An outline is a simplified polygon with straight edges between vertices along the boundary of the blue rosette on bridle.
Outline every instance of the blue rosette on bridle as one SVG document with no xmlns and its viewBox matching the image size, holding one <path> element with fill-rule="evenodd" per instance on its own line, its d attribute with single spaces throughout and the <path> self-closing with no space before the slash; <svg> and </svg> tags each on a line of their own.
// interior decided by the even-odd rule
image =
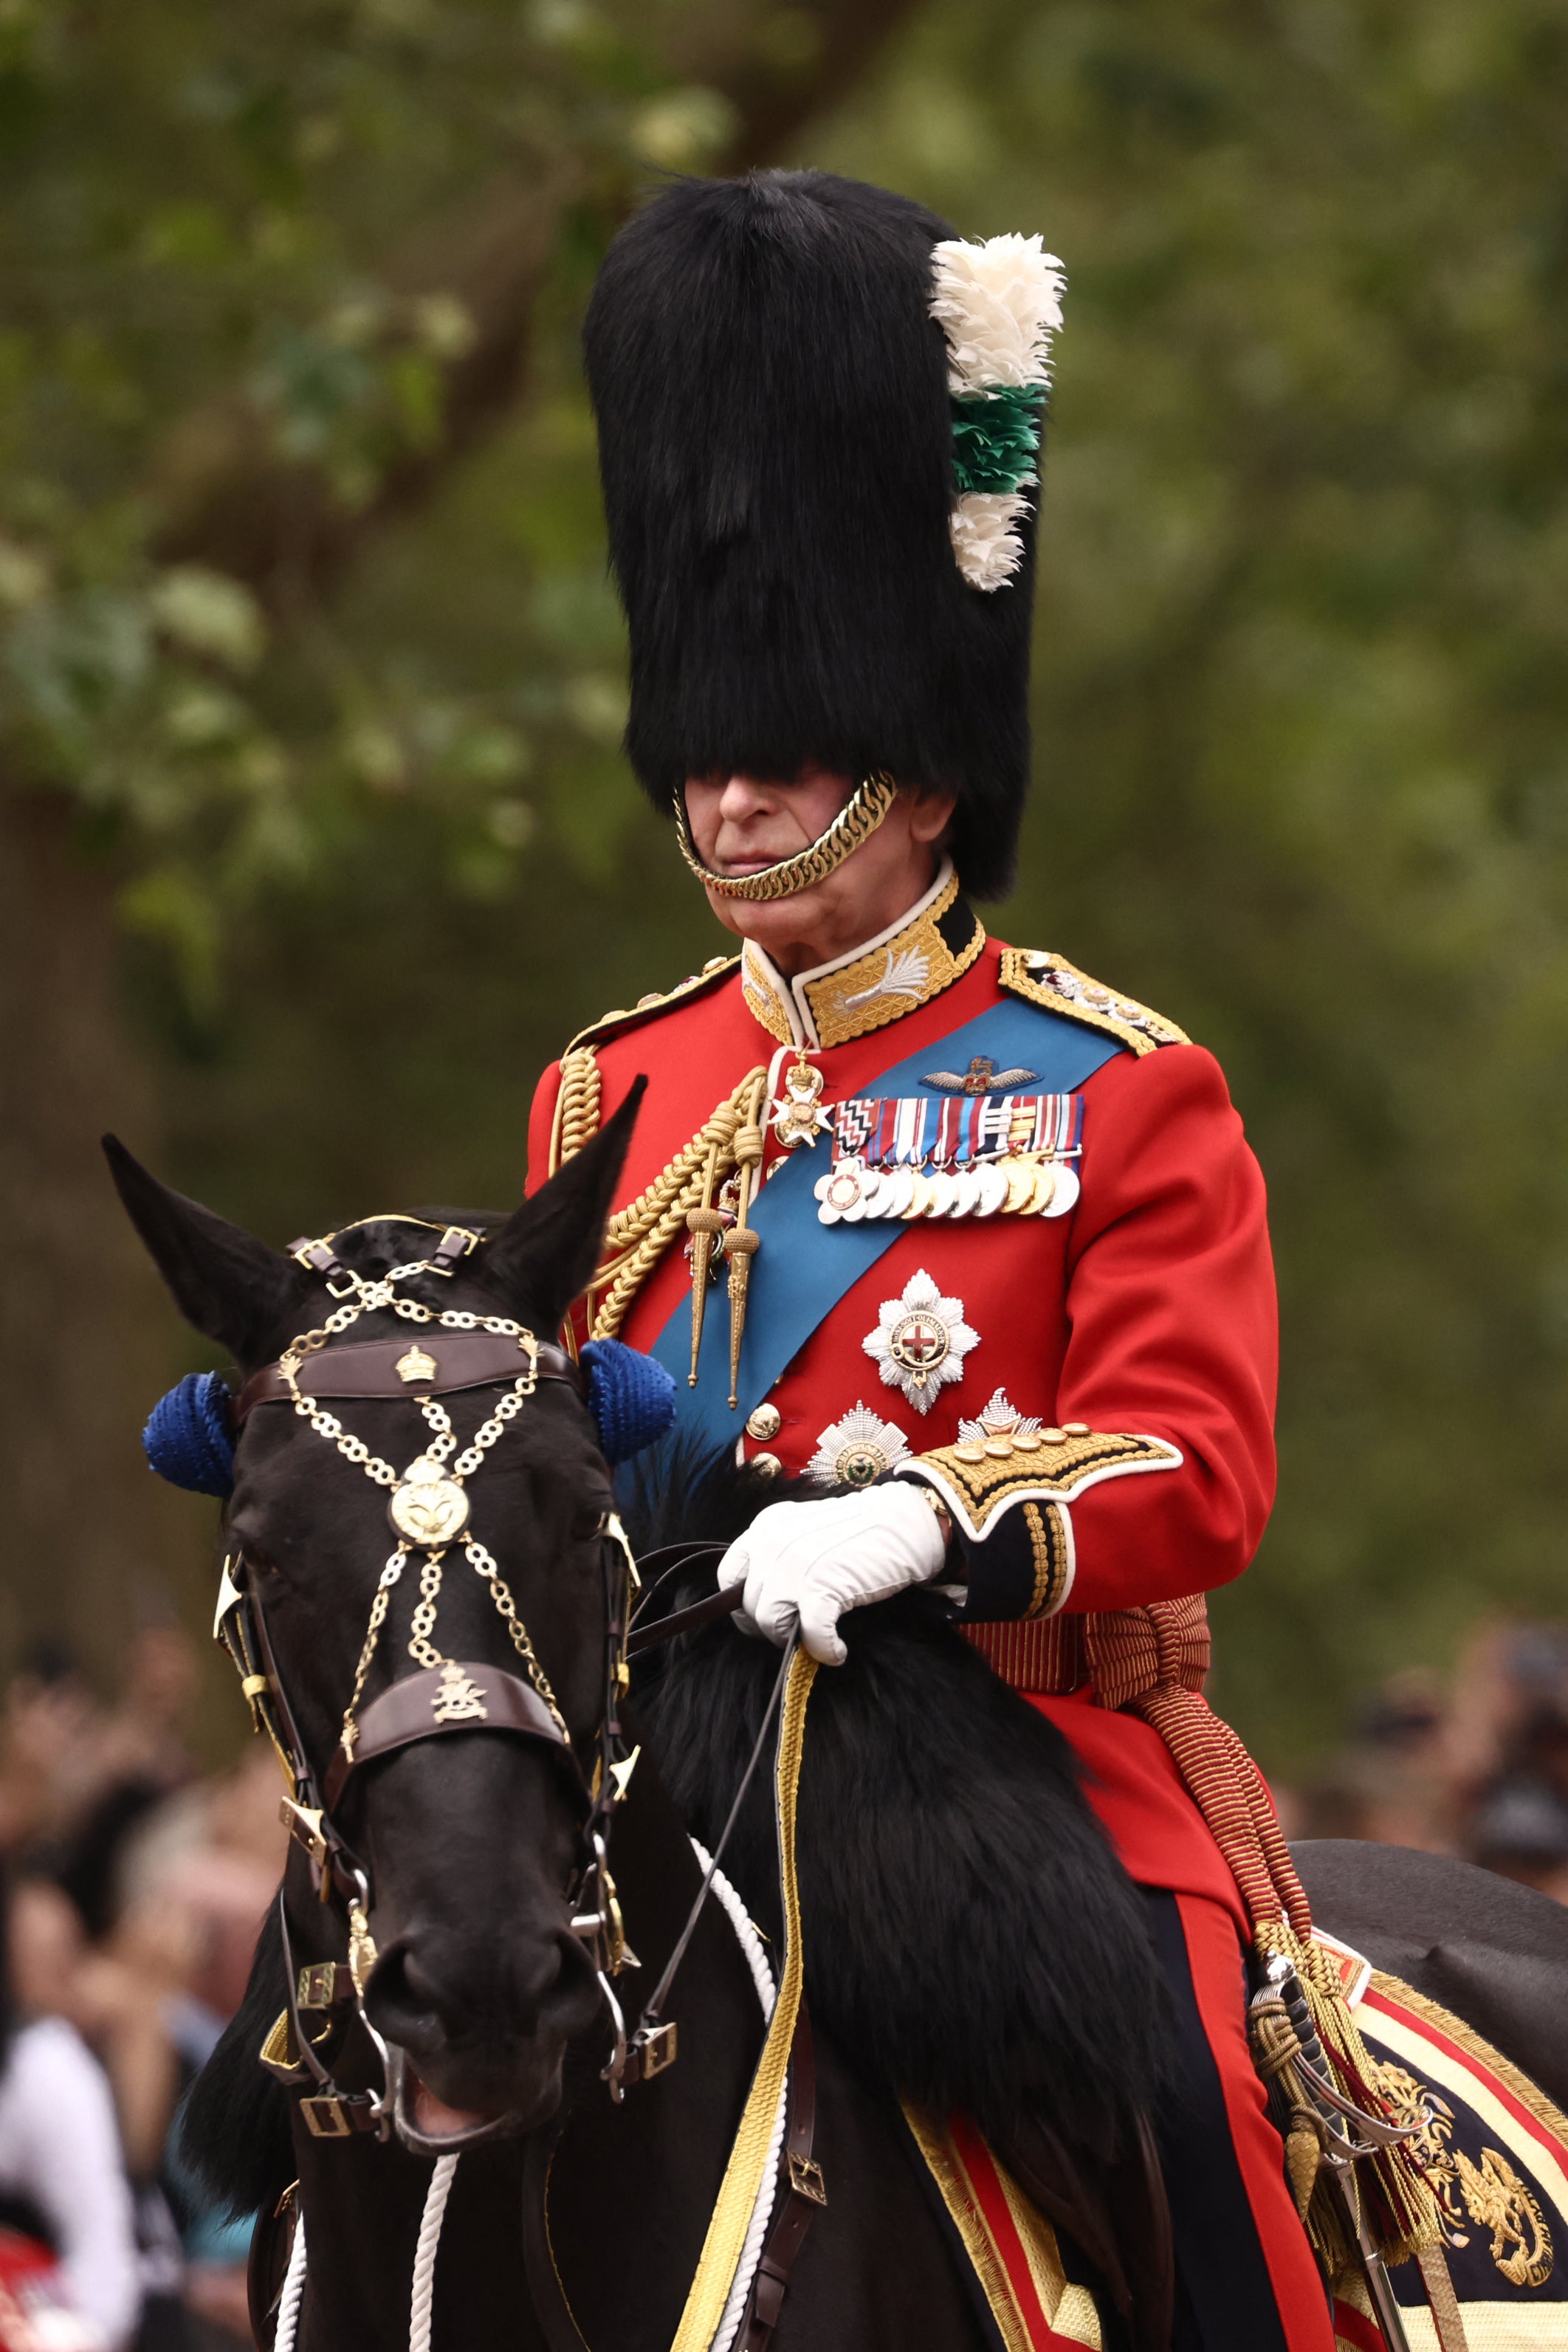
<svg viewBox="0 0 1568 2352">
<path fill-rule="evenodd" d="M 157 1402 L 144 1427 L 142 1443 L 150 1465 L 162 1478 L 190 1491 L 226 1499 L 233 1487 L 234 1438 L 230 1419 L 232 1391 L 218 1372 L 186 1375 Z M 676 1384 L 668 1370 L 654 1359 L 612 1339 L 588 1343 L 580 1358 L 587 1378 L 587 1398 L 606 1463 L 614 1468 L 668 1432 L 676 1416 Z"/>
<path fill-rule="evenodd" d="M 142 1432 L 143 1449 L 151 1467 L 163 1478 L 185 1489 L 224 1499 L 233 1487 L 234 1441 L 229 1418 L 232 1391 L 217 1372 L 185 1375 L 154 1407 Z"/>
<path fill-rule="evenodd" d="M 661 1363 L 618 1340 L 608 1339 L 590 1342 L 581 1350 L 581 1361 L 588 1376 L 588 1402 L 598 1429 L 601 1450 L 607 1465 L 616 1467 L 667 1433 L 676 1421 L 676 1386 L 671 1375 Z"/>
</svg>

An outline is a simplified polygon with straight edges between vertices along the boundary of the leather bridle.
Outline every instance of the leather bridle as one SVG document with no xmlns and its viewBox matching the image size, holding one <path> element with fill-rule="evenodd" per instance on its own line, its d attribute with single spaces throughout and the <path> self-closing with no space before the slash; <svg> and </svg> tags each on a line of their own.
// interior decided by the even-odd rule
<svg viewBox="0 0 1568 2352">
<path fill-rule="evenodd" d="M 676 2060 L 677 2027 L 662 2011 L 765 1746 L 790 1674 L 790 1643 L 728 1819 L 664 1970 L 630 2035 L 612 1981 L 630 1955 L 606 1856 L 611 1828 L 639 1753 L 626 1750 L 619 1713 L 633 1654 L 733 1612 L 736 1596 L 728 1590 L 633 1628 L 633 1600 L 643 1581 L 617 1516 L 606 1513 L 600 1530 L 605 1602 L 603 1704 L 588 1774 L 514 1609 L 507 1623 L 532 1680 L 483 1662 L 448 1660 L 393 1679 L 356 1718 L 355 1707 L 382 1617 L 374 1613 L 342 1738 L 322 1772 L 311 1761 L 279 1666 L 260 1590 L 244 1552 L 226 1556 L 214 1631 L 233 1657 L 257 1724 L 268 1734 L 291 1785 L 281 1817 L 306 1855 L 316 1894 L 347 1912 L 348 1960 L 295 1964 L 284 1887 L 278 1900 L 288 2004 L 260 2055 L 291 2086 L 312 2085 L 299 2100 L 303 2122 L 316 2138 L 388 2137 L 402 2070 L 365 2011 L 365 1985 L 377 1956 L 370 1927 L 371 1879 L 337 1818 L 354 1773 L 373 1760 L 451 1730 L 483 1728 L 521 1737 L 563 1760 L 580 1807 L 577 1864 L 566 1891 L 572 1932 L 585 1945 L 612 2028 L 612 2050 L 601 2074 L 616 2103 L 632 2082 L 651 2080 Z M 417 1272 L 447 1275 L 478 1237 L 449 1228 L 429 1258 L 367 1284 L 342 1265 L 329 1243 L 296 1244 L 295 1255 L 325 1277 L 331 1297 L 357 1300 L 247 1380 L 231 1410 L 237 1431 L 257 1409 L 286 1402 L 384 1482 L 394 1475 L 322 1412 L 323 1400 L 406 1397 L 420 1402 L 463 1390 L 510 1389 L 452 1470 L 460 1479 L 544 1380 L 562 1382 L 587 1401 L 581 1370 L 564 1352 L 501 1318 L 443 1315 L 393 1297 L 395 1280 Z M 808 2012 L 801 1997 L 790 2052 L 786 2192 L 762 2254 L 739 2352 L 765 2352 L 799 2247 L 826 2195 L 814 2155 L 815 2071 Z M 380 2090 L 344 2091 L 321 2057 L 305 2019 L 325 2012 L 324 2043 L 338 2011 L 354 2011 L 381 2063 Z M 329 1344 L 359 1311 L 385 1305 L 425 1324 L 460 1325 L 412 1348 L 399 1339 Z M 577 2352 L 582 2344 L 551 2261 L 547 2274 L 531 2244 L 530 2276 L 537 2311 L 554 2352 Z M 637 1617 L 670 1579 L 725 1547 L 696 1542 L 648 1555 L 651 1576 Z M 542 2177 L 529 2203 L 528 2234 L 549 2245 Z M 404 1541 L 439 1559 L 449 1538 L 410 1537 L 395 1506 L 388 1511 Z M 494 1600 L 506 1591 L 493 1559 L 486 1559 Z M 450 1422 L 425 1414 L 451 1452 Z"/>
<path fill-rule="evenodd" d="M 307 1857 L 315 1892 L 347 1913 L 348 1962 L 295 1965 L 281 1891 L 279 1904 L 288 1989 L 287 2035 L 269 2037 L 266 2062 L 287 2081 L 314 2084 L 300 2103 L 306 2127 L 323 2139 L 389 2131 L 391 2058 L 364 2009 L 364 1985 L 376 1957 L 369 1925 L 372 1894 L 368 1871 L 342 1828 L 338 1815 L 353 1775 L 370 1762 L 417 1741 L 460 1730 L 500 1730 L 539 1744 L 562 1759 L 579 1806 L 579 1857 L 567 1894 L 574 1932 L 588 1949 L 615 2032 L 606 2074 L 614 2097 L 642 2070 L 643 2051 L 631 2047 L 611 1979 L 626 1961 L 626 1941 L 606 1856 L 611 1822 L 636 1759 L 626 1754 L 618 1709 L 626 1685 L 630 1603 L 640 1579 L 619 1519 L 611 1512 L 601 1528 L 605 1607 L 604 1695 L 591 1770 L 585 1769 L 548 1692 L 505 1668 L 477 1661 L 451 1661 L 394 1679 L 364 1709 L 349 1747 L 340 1744 L 321 1769 L 307 1748 L 277 1659 L 258 1577 L 242 1552 L 226 1557 L 214 1631 L 236 1664 L 256 1722 L 271 1740 L 292 1788 L 281 1807 L 283 1822 Z M 442 1332 L 412 1349 L 401 1339 L 321 1345 L 300 1362 L 285 1356 L 249 1376 L 231 1409 L 237 1430 L 259 1408 L 308 1400 L 424 1398 L 515 1382 L 522 1347 L 535 1375 L 586 1394 L 582 1372 L 563 1349 L 531 1337 L 473 1329 Z M 321 2060 L 303 2014 L 346 2008 L 355 2011 L 383 2063 L 381 2091 L 345 2092 Z M 332 1278 L 353 1282 L 334 1258 L 326 1273 L 334 1297 L 345 1295 Z M 429 1263 L 396 1273 L 452 1270 Z"/>
</svg>

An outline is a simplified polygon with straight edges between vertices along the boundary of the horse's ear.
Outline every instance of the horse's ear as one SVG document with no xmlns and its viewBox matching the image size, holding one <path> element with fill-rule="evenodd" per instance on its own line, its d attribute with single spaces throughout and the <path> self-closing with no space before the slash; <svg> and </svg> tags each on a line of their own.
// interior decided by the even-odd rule
<svg viewBox="0 0 1568 2352">
<path fill-rule="evenodd" d="M 599 1134 L 559 1170 L 535 1195 L 522 1204 L 489 1244 L 485 1253 L 485 1273 L 537 1319 L 542 1333 L 552 1336 L 570 1307 L 587 1284 L 601 1256 L 605 1225 L 647 1079 L 638 1076 L 619 1109 Z"/>
<path fill-rule="evenodd" d="M 161 1183 L 110 1134 L 101 1139 L 120 1198 L 182 1313 L 197 1329 L 229 1350 L 242 1366 L 251 1369 L 269 1352 L 280 1323 L 308 1291 L 310 1277 L 293 1261 L 210 1211 Z"/>
</svg>

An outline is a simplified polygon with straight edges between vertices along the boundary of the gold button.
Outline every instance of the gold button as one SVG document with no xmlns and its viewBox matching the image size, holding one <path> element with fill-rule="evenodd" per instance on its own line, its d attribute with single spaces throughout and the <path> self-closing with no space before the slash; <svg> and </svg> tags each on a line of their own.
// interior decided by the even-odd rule
<svg viewBox="0 0 1568 2352">
<path fill-rule="evenodd" d="M 638 999 L 635 1009 L 647 1009 L 663 1002 L 662 993 L 658 992 L 648 992 Z"/>
<path fill-rule="evenodd" d="M 952 1450 L 954 1460 L 969 1465 L 981 1464 L 985 1457 L 985 1447 L 982 1444 L 971 1443 L 956 1444 Z"/>
<path fill-rule="evenodd" d="M 731 961 L 730 956 L 719 955 L 708 960 L 704 964 L 702 970 L 703 976 L 708 976 L 725 967 Z"/>
<path fill-rule="evenodd" d="M 777 1436 L 782 1426 L 782 1413 L 776 1406 L 770 1402 L 763 1402 L 748 1417 L 745 1425 L 746 1434 L 757 1442 L 767 1442 Z"/>
<path fill-rule="evenodd" d="M 1028 1432 L 1018 1432 L 1012 1440 L 1015 1450 L 1019 1453 L 1029 1454 L 1040 1450 L 1042 1440 L 1038 1433 Z"/>
<path fill-rule="evenodd" d="M 997 1435 L 987 1438 L 983 1446 L 983 1455 L 996 1459 L 1010 1459 L 1014 1450 L 1012 1440 L 1006 1436 Z"/>
<path fill-rule="evenodd" d="M 1056 1445 L 1065 1443 L 1068 1433 L 1065 1429 L 1058 1427 L 1048 1427 L 1041 1432 L 1042 1443 L 1048 1445 Z"/>
<path fill-rule="evenodd" d="M 784 1466 L 779 1457 L 770 1452 L 763 1451 L 750 1457 L 748 1466 L 760 1475 L 770 1478 L 779 1475 Z"/>
<path fill-rule="evenodd" d="M 1091 1433 L 1090 1425 L 1080 1422 L 1070 1422 L 1063 1425 L 1065 1434 L 1071 1437 L 1080 1437 Z"/>
</svg>

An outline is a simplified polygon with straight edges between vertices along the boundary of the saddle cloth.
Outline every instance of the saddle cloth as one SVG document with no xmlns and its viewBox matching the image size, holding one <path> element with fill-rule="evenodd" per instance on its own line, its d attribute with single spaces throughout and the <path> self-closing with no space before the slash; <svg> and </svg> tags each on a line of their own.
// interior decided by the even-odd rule
<svg viewBox="0 0 1568 2352">
<path fill-rule="evenodd" d="M 1442 2273 L 1408 2262 L 1389 2272 L 1414 2352 L 1568 2352 L 1568 2119 L 1541 2091 L 1466 2023 L 1408 1987 L 1360 1963 L 1347 1987 L 1363 2039 L 1383 2070 L 1383 2086 L 1406 2120 L 1431 2110 L 1417 2144 L 1441 2200 L 1452 2242 L 1442 2257 L 1452 2298 L 1445 2294 Z M 1352 2286 L 1335 2303 L 1335 2323 L 1341 2352 L 1384 2352 L 1383 2340 L 1363 2293 Z"/>
<path fill-rule="evenodd" d="M 906 2101 L 904 2115 L 989 2308 L 1005 2352 L 1098 2352 L 1103 2341 L 1095 2305 L 1086 2289 L 1067 2280 L 1054 2231 L 997 2160 L 980 2134 L 962 2115 L 937 2119 Z"/>
<path fill-rule="evenodd" d="M 1384 2086 L 1405 2117 L 1431 2110 L 1418 2144 L 1443 2203 L 1452 2240 L 1440 2265 L 1406 2263 L 1389 2272 L 1413 2352 L 1568 2352 L 1568 2117 L 1470 2027 L 1412 1989 L 1323 1937 L 1334 1948 L 1363 2040 L 1384 2071 Z M 1067 2281 L 1054 2232 L 963 2116 L 936 2119 L 906 2105 L 906 2117 L 985 2296 L 1006 2352 L 1059 2352 L 1102 2344 L 1098 2315 L 1087 2292 Z M 1362 2282 L 1342 2282 L 1333 2305 L 1337 2352 L 1386 2352 Z"/>
</svg>

